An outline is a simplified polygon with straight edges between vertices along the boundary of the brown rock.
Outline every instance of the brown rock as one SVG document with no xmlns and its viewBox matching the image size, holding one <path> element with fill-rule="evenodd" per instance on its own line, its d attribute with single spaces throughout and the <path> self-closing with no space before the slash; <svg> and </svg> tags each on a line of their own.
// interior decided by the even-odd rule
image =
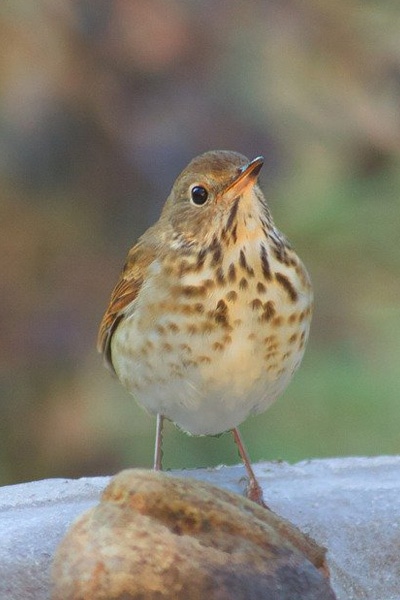
<svg viewBox="0 0 400 600">
<path fill-rule="evenodd" d="M 242 497 L 196 480 L 175 478 L 164 473 L 141 470 L 130 470 L 119 473 L 104 491 L 100 504 L 82 515 L 71 528 L 58 548 L 53 565 L 53 600 L 127 600 L 196 599 L 219 600 L 229 599 L 308 600 L 331 600 L 335 598 L 327 579 L 320 573 L 324 568 L 324 551 L 290 524 L 271 512 Z"/>
</svg>

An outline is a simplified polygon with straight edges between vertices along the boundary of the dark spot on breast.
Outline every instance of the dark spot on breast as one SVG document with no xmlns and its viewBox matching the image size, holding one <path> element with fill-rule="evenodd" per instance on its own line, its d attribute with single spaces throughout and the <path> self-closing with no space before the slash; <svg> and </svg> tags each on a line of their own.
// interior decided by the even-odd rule
<svg viewBox="0 0 400 600">
<path fill-rule="evenodd" d="M 207 320 L 202 322 L 200 326 L 200 329 L 201 333 L 205 334 L 209 334 L 213 331 L 214 331 L 217 326 L 214 320 L 215 319 L 211 320 Z"/>
<path fill-rule="evenodd" d="M 202 355 L 197 357 L 197 361 L 201 363 L 202 364 L 210 364 L 211 362 L 211 358 L 205 355 Z"/>
<path fill-rule="evenodd" d="M 222 268 L 220 267 L 218 267 L 215 274 L 216 275 L 216 279 L 218 283 L 218 284 L 223 285 L 225 284 L 225 276 Z"/>
<path fill-rule="evenodd" d="M 222 314 L 216 314 L 214 318 L 215 318 L 215 322 L 219 324 L 227 325 L 228 323 L 226 315 Z"/>
<path fill-rule="evenodd" d="M 236 269 L 234 264 L 232 263 L 231 263 L 228 270 L 228 280 L 233 283 L 236 279 Z"/>
<path fill-rule="evenodd" d="M 194 335 L 198 332 L 198 328 L 193 324 L 189 324 L 188 326 L 187 324 L 186 330 L 189 335 Z"/>
<path fill-rule="evenodd" d="M 242 291 L 243 290 L 247 289 L 248 285 L 248 282 L 246 278 L 242 277 L 239 283 L 239 287 Z"/>
<path fill-rule="evenodd" d="M 196 366 L 196 362 L 192 360 L 191 360 L 186 359 L 182 361 L 182 365 L 184 368 L 188 368 L 192 366 Z"/>
<path fill-rule="evenodd" d="M 174 271 L 173 267 L 170 265 L 166 264 L 163 268 L 163 273 L 165 277 L 170 276 Z"/>
<path fill-rule="evenodd" d="M 228 311 L 228 307 L 226 303 L 223 299 L 220 299 L 217 304 L 217 306 L 216 310 L 220 312 L 224 312 L 224 313 Z"/>
<path fill-rule="evenodd" d="M 212 266 L 216 266 L 222 262 L 222 249 L 220 244 L 218 244 L 213 251 L 213 256 L 210 265 Z"/>
<path fill-rule="evenodd" d="M 276 343 L 270 343 L 267 347 L 267 351 L 270 352 L 278 350 L 278 343 L 274 342 Z"/>
<path fill-rule="evenodd" d="M 180 312 L 185 315 L 189 315 L 192 314 L 193 310 L 192 308 L 192 304 L 186 303 L 180 305 Z"/>
<path fill-rule="evenodd" d="M 239 200 L 240 202 L 240 197 L 236 197 L 233 201 L 227 221 L 225 227 L 225 231 L 229 231 L 232 227 L 237 215 Z"/>
<path fill-rule="evenodd" d="M 203 281 L 203 285 L 207 288 L 211 288 L 214 287 L 215 283 L 212 279 L 207 279 Z"/>
<path fill-rule="evenodd" d="M 211 242 L 208 247 L 208 249 L 211 253 L 212 252 L 220 245 L 217 235 L 214 235 Z"/>
<path fill-rule="evenodd" d="M 261 294 L 262 294 L 266 293 L 267 289 L 265 285 L 261 282 L 258 282 L 257 285 L 257 292 Z"/>
<path fill-rule="evenodd" d="M 275 306 L 273 301 L 269 301 L 263 304 L 263 312 L 259 319 L 261 321 L 267 322 L 271 320 L 275 315 L 276 311 Z"/>
<path fill-rule="evenodd" d="M 192 353 L 192 349 L 191 348 L 188 344 L 184 343 L 180 344 L 179 348 L 188 354 L 190 354 Z"/>
<path fill-rule="evenodd" d="M 245 270 L 249 276 L 254 276 L 254 271 L 253 269 L 247 262 L 244 250 L 242 249 L 240 250 L 239 259 L 239 263 L 241 267 L 241 268 Z"/>
<path fill-rule="evenodd" d="M 247 268 L 247 264 L 244 250 L 242 248 L 240 251 L 239 259 L 239 263 L 242 268 L 245 269 Z"/>
<path fill-rule="evenodd" d="M 186 260 L 182 260 L 178 268 L 178 276 L 181 277 L 185 274 L 189 272 L 191 270 L 191 266 L 189 262 Z"/>
<path fill-rule="evenodd" d="M 269 352 L 264 355 L 264 359 L 267 361 L 271 360 L 271 359 L 276 357 L 277 356 L 277 352 Z"/>
<path fill-rule="evenodd" d="M 304 348 L 306 339 L 306 333 L 307 332 L 303 331 L 300 337 L 299 348 L 301 351 Z"/>
<path fill-rule="evenodd" d="M 256 298 L 250 302 L 250 306 L 252 309 L 253 310 L 258 310 L 262 308 L 263 308 L 263 304 L 261 300 L 258 298 Z"/>
<path fill-rule="evenodd" d="M 182 294 L 187 297 L 204 296 L 205 296 L 207 291 L 205 286 L 196 286 L 191 285 L 187 286 L 182 286 L 181 289 Z"/>
<path fill-rule="evenodd" d="M 213 347 L 214 350 L 218 351 L 222 351 L 224 349 L 224 345 L 223 344 L 219 342 L 215 342 L 212 347 Z"/>
<path fill-rule="evenodd" d="M 283 325 L 283 318 L 280 316 L 275 316 L 272 321 L 272 325 L 275 327 L 279 327 Z"/>
<path fill-rule="evenodd" d="M 277 272 L 276 274 L 275 272 L 275 277 L 279 284 L 284 288 L 292 302 L 295 302 L 298 298 L 298 293 L 289 279 L 287 279 L 289 278 L 281 273 Z"/>
<path fill-rule="evenodd" d="M 260 253 L 261 265 L 263 274 L 265 279 L 270 280 L 271 278 L 271 273 L 268 258 L 266 249 L 264 245 L 262 245 L 261 248 Z"/>
<path fill-rule="evenodd" d="M 289 259 L 286 251 L 283 245 L 280 245 L 276 244 L 273 249 L 273 251 L 274 255 L 278 262 L 283 263 L 281 264 L 289 265 Z"/>
<path fill-rule="evenodd" d="M 236 301 L 237 297 L 237 292 L 233 290 L 231 290 L 231 291 L 227 293 L 226 298 L 228 301 L 232 302 Z"/>
<path fill-rule="evenodd" d="M 232 230 L 231 236 L 234 243 L 238 242 L 237 241 L 237 224 L 235 224 Z"/>
<path fill-rule="evenodd" d="M 228 306 L 224 300 L 220 299 L 217 304 L 215 311 L 209 311 L 208 316 L 214 318 L 215 322 L 224 325 L 228 325 Z"/>
<path fill-rule="evenodd" d="M 203 267 L 207 253 L 207 251 L 204 247 L 202 250 L 200 250 L 197 256 L 197 261 L 195 265 L 195 270 L 199 270 Z"/>
</svg>

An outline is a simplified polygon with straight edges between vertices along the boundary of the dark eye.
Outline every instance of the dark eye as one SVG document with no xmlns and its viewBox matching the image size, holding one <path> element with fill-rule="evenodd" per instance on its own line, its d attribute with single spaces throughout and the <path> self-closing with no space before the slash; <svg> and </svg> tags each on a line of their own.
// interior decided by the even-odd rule
<svg viewBox="0 0 400 600">
<path fill-rule="evenodd" d="M 192 203 L 198 206 L 204 205 L 208 198 L 208 192 L 204 187 L 200 186 L 194 186 L 191 190 L 191 199 Z"/>
</svg>

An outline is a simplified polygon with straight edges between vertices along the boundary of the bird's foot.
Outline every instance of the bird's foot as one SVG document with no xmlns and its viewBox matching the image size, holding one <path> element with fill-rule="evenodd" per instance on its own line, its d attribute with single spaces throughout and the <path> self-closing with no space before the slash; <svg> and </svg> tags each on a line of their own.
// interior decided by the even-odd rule
<svg viewBox="0 0 400 600">
<path fill-rule="evenodd" d="M 259 484 L 256 479 L 250 479 L 249 483 L 246 490 L 246 497 L 252 501 L 255 502 L 264 508 L 270 510 L 268 506 L 264 501 L 262 488 Z"/>
</svg>

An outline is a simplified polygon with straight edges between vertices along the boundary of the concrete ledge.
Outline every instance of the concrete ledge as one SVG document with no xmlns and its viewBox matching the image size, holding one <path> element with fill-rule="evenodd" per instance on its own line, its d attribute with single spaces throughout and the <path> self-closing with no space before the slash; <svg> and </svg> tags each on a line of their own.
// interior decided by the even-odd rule
<svg viewBox="0 0 400 600">
<path fill-rule="evenodd" d="M 333 588 L 339 600 L 400 600 L 400 457 L 378 457 L 317 460 L 290 465 L 283 463 L 260 463 L 254 468 L 264 489 L 265 499 L 274 511 L 286 518 L 327 548 Z M 109 481 L 107 477 L 74 480 L 54 479 L 0 488 L 0 598 L 11 600 L 43 600 L 49 598 L 49 569 L 55 549 L 70 524 L 80 513 L 94 504 Z M 244 469 L 240 467 L 222 467 L 217 469 L 188 471 L 180 474 L 200 479 L 242 493 Z"/>
</svg>

